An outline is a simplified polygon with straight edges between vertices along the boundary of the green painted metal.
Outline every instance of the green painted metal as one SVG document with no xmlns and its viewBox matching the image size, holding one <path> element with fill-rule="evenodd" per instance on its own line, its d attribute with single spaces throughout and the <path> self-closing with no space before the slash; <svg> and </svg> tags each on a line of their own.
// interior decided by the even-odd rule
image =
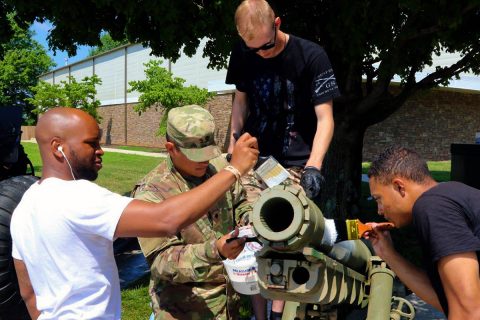
<svg viewBox="0 0 480 320">
<path fill-rule="evenodd" d="M 285 186 L 277 186 L 263 191 L 255 204 L 250 217 L 256 234 L 263 247 L 257 254 L 259 286 L 262 295 L 269 299 L 290 301 L 286 308 L 289 317 L 295 314 L 295 319 L 319 319 L 328 318 L 328 314 L 334 306 L 346 303 L 361 308 L 368 307 L 367 320 L 390 320 L 393 283 L 394 274 L 379 257 L 373 256 L 370 250 L 362 240 L 343 241 L 332 245 L 322 241 L 325 227 L 325 220 L 320 209 L 297 188 Z"/>
<path fill-rule="evenodd" d="M 367 319 L 370 320 L 381 320 L 390 319 L 390 309 L 392 297 L 394 274 L 379 257 L 374 257 L 371 264 L 372 266 L 369 273 L 370 285 L 370 291 L 368 308 Z"/>
<path fill-rule="evenodd" d="M 264 244 L 274 247 L 278 250 L 283 251 L 291 251 L 300 250 L 308 244 L 317 248 L 322 246 L 321 239 L 322 241 L 324 226 L 324 219 L 320 209 L 299 190 L 293 187 L 278 186 L 263 191 L 260 197 L 256 202 L 252 211 L 251 220 L 257 233 L 262 237 Z"/>
</svg>

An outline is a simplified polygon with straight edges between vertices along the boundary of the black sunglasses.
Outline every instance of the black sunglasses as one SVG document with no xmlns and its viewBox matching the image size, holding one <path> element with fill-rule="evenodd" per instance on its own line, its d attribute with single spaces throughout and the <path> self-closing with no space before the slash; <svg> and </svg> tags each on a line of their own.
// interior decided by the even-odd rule
<svg viewBox="0 0 480 320">
<path fill-rule="evenodd" d="M 255 48 L 251 48 L 246 45 L 245 41 L 242 40 L 241 43 L 242 50 L 245 52 L 250 52 L 255 53 L 261 50 L 268 50 L 274 47 L 276 42 L 276 33 L 277 35 L 275 23 L 274 21 L 272 29 L 274 32 L 274 36 L 273 41 L 266 43 L 263 45 L 259 47 Z"/>
</svg>

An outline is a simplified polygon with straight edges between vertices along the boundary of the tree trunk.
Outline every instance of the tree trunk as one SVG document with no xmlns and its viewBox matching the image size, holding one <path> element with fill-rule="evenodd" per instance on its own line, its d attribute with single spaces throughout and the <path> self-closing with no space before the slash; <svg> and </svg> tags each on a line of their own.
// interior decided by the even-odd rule
<svg viewBox="0 0 480 320">
<path fill-rule="evenodd" d="M 336 118 L 334 135 L 330 147 L 323 164 L 323 171 L 326 181 L 326 185 L 321 192 L 321 196 L 320 207 L 325 217 L 330 218 L 334 217 L 344 219 L 358 216 L 359 210 L 359 201 L 361 193 L 362 155 L 364 135 L 366 128 L 359 125 L 354 125 L 350 124 L 346 121 L 338 121 Z"/>
</svg>

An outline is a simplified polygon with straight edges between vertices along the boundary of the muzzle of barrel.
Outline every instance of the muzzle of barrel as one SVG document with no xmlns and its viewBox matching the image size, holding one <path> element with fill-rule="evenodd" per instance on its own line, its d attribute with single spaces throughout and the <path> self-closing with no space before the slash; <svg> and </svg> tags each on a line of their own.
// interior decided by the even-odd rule
<svg viewBox="0 0 480 320">
<path fill-rule="evenodd" d="M 263 191 L 260 197 L 254 205 L 251 218 L 256 233 L 264 244 L 280 251 L 301 251 L 306 245 L 329 251 L 322 243 L 324 228 L 325 224 L 323 215 L 318 207 L 310 200 L 306 196 L 301 190 L 290 186 L 277 186 Z"/>
<path fill-rule="evenodd" d="M 325 226 L 325 220 L 321 211 L 301 190 L 290 186 L 277 186 L 263 191 L 253 208 L 251 219 L 255 233 L 266 248 L 283 252 L 303 252 L 306 247 L 314 248 L 357 271 L 365 273 L 371 253 L 369 248 L 360 240 L 353 240 L 338 242 L 333 245 L 322 242 Z"/>
</svg>

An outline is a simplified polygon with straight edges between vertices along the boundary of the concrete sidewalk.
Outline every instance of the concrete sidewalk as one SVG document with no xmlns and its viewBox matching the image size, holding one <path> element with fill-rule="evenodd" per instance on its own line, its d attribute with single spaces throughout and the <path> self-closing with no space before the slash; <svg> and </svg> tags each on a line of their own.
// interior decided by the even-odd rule
<svg viewBox="0 0 480 320">
<path fill-rule="evenodd" d="M 102 145 L 102 149 L 106 152 L 114 152 L 119 153 L 130 154 L 146 156 L 153 157 L 164 158 L 168 157 L 166 152 L 149 152 L 141 151 L 127 150 L 114 148 L 104 147 Z"/>
<path fill-rule="evenodd" d="M 444 320 L 448 319 L 444 316 L 444 314 L 438 311 L 430 305 L 425 302 L 419 298 L 419 297 L 412 293 L 412 294 L 406 297 L 406 299 L 410 301 L 413 305 L 415 309 L 416 314 L 414 319 L 417 320 Z"/>
</svg>

